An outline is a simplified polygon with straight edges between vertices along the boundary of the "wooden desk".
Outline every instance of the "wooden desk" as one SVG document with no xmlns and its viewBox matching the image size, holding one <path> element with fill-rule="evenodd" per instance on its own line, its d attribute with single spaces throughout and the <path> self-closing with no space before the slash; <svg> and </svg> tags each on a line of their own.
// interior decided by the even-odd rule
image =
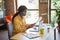
<svg viewBox="0 0 60 40">
<path fill-rule="evenodd" d="M 35 38 L 34 39 L 30 39 L 22 35 L 23 33 L 16 34 L 15 36 L 11 37 L 11 39 L 20 40 L 46 40 L 48 37 L 49 36 L 53 33 L 51 32 L 54 32 L 54 40 L 57 40 L 55 39 L 56 37 L 56 30 L 55 32 L 56 27 L 57 26 L 53 27 L 51 31 L 50 30 L 50 34 L 49 32 L 48 34 L 43 37 L 45 38 L 41 37 Z"/>
<path fill-rule="evenodd" d="M 30 39 L 22 35 L 24 33 L 20 33 L 16 35 L 11 38 L 13 40 L 13 39 L 16 40 L 45 40 L 43 38 L 37 37 L 39 38 Z M 55 40 L 57 39 L 54 39 L 54 34 L 52 32 L 50 35 L 46 40 L 53 40 L 51 39 Z"/>
<path fill-rule="evenodd" d="M 39 38 L 30 39 L 22 35 L 24 33 L 20 33 L 16 35 L 11 38 L 11 39 L 18 40 L 42 40 L 42 38 L 38 37 Z"/>
</svg>

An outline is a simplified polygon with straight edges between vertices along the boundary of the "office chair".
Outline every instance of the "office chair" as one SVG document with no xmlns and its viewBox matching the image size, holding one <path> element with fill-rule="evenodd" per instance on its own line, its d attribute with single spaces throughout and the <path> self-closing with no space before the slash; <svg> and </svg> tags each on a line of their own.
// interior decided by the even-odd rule
<svg viewBox="0 0 60 40">
<path fill-rule="evenodd" d="M 12 33 L 13 27 L 12 22 L 10 22 L 6 25 L 8 26 L 8 34 L 9 40 L 10 40 L 11 36 L 12 38 Z"/>
</svg>

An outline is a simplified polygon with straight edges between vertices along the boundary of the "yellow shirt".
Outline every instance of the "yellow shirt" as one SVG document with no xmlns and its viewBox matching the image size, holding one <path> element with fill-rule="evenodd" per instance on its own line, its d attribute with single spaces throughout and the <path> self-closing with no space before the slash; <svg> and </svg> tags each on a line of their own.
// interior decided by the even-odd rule
<svg viewBox="0 0 60 40">
<path fill-rule="evenodd" d="M 20 18 L 22 17 L 19 15 L 15 17 L 13 23 L 13 31 L 12 35 L 14 35 L 18 33 L 25 32 L 28 27 L 29 27 L 26 23 L 24 18 Z"/>
</svg>

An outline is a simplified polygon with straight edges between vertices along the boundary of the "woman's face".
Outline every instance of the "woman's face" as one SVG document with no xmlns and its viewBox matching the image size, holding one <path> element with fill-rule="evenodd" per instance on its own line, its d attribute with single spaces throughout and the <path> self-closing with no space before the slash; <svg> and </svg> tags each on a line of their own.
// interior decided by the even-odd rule
<svg viewBox="0 0 60 40">
<path fill-rule="evenodd" d="M 22 16 L 26 16 L 27 9 L 26 11 L 25 9 L 22 13 Z"/>
</svg>

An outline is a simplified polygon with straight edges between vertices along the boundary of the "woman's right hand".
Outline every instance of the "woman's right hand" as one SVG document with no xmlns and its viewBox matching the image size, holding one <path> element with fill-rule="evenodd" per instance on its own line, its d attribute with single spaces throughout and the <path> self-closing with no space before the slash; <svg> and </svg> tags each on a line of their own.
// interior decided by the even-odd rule
<svg viewBox="0 0 60 40">
<path fill-rule="evenodd" d="M 30 24 L 30 28 L 34 26 L 36 23 L 32 23 L 34 24 Z"/>
</svg>

